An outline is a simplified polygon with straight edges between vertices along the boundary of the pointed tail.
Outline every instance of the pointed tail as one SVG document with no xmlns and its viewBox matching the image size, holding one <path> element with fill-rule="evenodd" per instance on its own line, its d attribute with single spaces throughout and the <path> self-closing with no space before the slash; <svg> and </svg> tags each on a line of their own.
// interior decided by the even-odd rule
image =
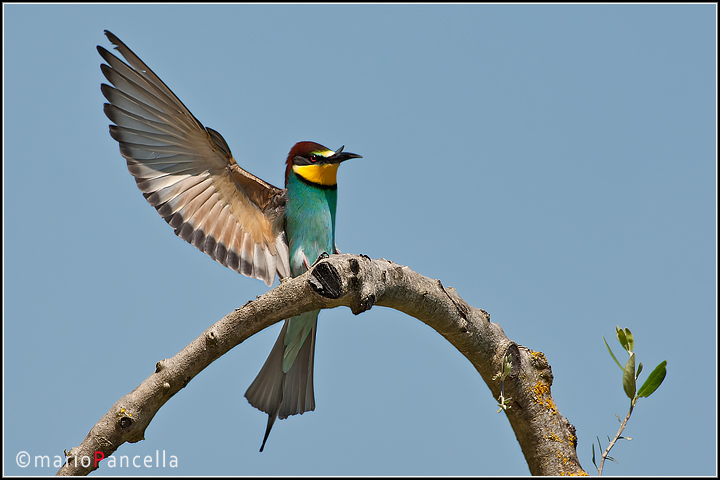
<svg viewBox="0 0 720 480">
<path fill-rule="evenodd" d="M 246 392 L 245 396 L 251 405 L 268 414 L 268 423 L 260 451 L 262 452 L 271 430 L 277 418 L 284 419 L 291 415 L 300 414 L 315 409 L 313 378 L 314 352 L 317 326 L 316 322 L 307 338 L 303 344 L 291 368 L 287 373 L 283 373 L 282 365 L 285 346 L 285 337 L 288 327 L 287 319 L 265 363 L 255 379 Z"/>
</svg>

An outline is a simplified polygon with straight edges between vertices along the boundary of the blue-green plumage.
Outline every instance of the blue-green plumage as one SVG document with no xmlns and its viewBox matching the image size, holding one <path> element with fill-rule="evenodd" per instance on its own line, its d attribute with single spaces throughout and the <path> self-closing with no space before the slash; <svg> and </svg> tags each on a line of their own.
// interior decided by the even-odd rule
<svg viewBox="0 0 720 480">
<path fill-rule="evenodd" d="M 293 277 L 300 275 L 307 270 L 307 265 L 313 263 L 322 253 L 334 253 L 335 216 L 337 197 L 337 190 L 335 186 L 328 188 L 319 187 L 301 179 L 295 172 L 289 174 L 287 185 L 288 201 L 285 212 L 285 229 L 289 244 L 291 273 Z M 285 349 L 282 368 L 285 374 L 289 371 L 301 347 L 316 324 L 319 309 L 287 320 L 288 326 L 284 341 Z"/>
</svg>

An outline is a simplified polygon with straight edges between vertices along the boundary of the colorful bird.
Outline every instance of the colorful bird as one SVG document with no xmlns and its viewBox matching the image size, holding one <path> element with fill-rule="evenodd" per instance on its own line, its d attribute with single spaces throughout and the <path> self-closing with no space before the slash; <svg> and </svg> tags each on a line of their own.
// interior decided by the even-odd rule
<svg viewBox="0 0 720 480">
<path fill-rule="evenodd" d="M 127 62 L 120 59 L 101 46 L 97 50 L 108 64 L 101 64 L 102 73 L 113 86 L 102 84 L 101 91 L 109 103 L 104 103 L 104 112 L 115 125 L 110 125 L 110 134 L 119 144 L 120 151 L 145 198 L 174 230 L 175 234 L 223 265 L 244 275 L 262 280 L 270 287 L 277 273 L 280 278 L 302 275 L 323 254 L 336 253 L 335 228 L 337 189 L 336 173 L 341 162 L 362 156 L 342 151 L 343 147 L 333 151 L 317 143 L 305 141 L 298 143 L 288 152 L 284 191 L 243 170 L 234 159 L 224 138 L 213 129 L 204 127 L 151 69 L 111 32 L 104 32 Z M 262 451 L 275 420 L 314 410 L 313 366 L 318 310 L 284 320 L 282 330 L 263 367 L 245 394 L 250 404 L 268 414 L 268 423 L 260 451 Z"/>
</svg>

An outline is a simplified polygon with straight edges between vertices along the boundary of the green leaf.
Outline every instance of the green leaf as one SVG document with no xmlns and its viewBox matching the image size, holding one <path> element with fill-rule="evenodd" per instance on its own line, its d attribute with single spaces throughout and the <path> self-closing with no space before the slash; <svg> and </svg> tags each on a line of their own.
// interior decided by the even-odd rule
<svg viewBox="0 0 720 480">
<path fill-rule="evenodd" d="M 652 371 L 646 380 L 643 384 L 638 392 L 638 397 L 649 397 L 662 383 L 666 375 L 666 369 L 667 361 L 663 361 Z"/>
<path fill-rule="evenodd" d="M 636 389 L 635 366 L 635 353 L 631 351 L 630 356 L 628 361 L 625 366 L 623 374 L 623 387 L 626 394 L 632 401 L 635 397 Z"/>
<path fill-rule="evenodd" d="M 622 366 L 616 358 L 609 346 L 603 335 L 603 340 L 606 346 L 606 347 L 612 358 L 620 369 L 622 370 L 623 368 Z"/>
<path fill-rule="evenodd" d="M 627 339 L 625 333 L 625 331 L 616 326 L 616 336 L 618 340 L 625 350 L 629 352 Z"/>
<path fill-rule="evenodd" d="M 629 353 L 630 352 L 634 351 L 634 340 L 633 336 L 631 332 L 628 328 L 625 328 L 624 331 L 628 346 L 627 348 Z"/>
<path fill-rule="evenodd" d="M 643 369 L 643 365 L 640 361 L 638 367 L 636 377 L 636 379 L 638 379 Z"/>
</svg>

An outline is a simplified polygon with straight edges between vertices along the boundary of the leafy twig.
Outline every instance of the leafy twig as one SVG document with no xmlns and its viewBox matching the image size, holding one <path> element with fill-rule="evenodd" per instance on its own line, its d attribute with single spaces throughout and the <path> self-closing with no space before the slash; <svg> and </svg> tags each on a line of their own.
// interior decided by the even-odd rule
<svg viewBox="0 0 720 480">
<path fill-rule="evenodd" d="M 622 433 L 627 424 L 639 398 L 648 397 L 658 388 L 665 378 L 667 361 L 661 362 L 651 373 L 641 387 L 637 391 L 637 380 L 644 367 L 640 362 L 636 370 L 635 365 L 634 338 L 629 329 L 621 329 L 616 326 L 616 336 L 619 342 L 630 356 L 623 368 L 615 356 L 603 336 L 605 344 L 611 356 L 620 369 L 623 370 L 623 388 L 626 394 L 631 401 L 629 410 L 614 438 L 609 440 L 609 444 L 602 454 L 599 468 L 595 462 L 595 453 L 594 444 L 592 444 L 592 460 L 598 471 L 598 475 L 601 476 L 605 460 L 608 459 L 617 463 L 615 459 L 609 456 L 610 451 L 619 439 L 633 440 L 631 437 L 623 437 Z M 602 448 L 598 438 L 598 446 Z"/>
</svg>

